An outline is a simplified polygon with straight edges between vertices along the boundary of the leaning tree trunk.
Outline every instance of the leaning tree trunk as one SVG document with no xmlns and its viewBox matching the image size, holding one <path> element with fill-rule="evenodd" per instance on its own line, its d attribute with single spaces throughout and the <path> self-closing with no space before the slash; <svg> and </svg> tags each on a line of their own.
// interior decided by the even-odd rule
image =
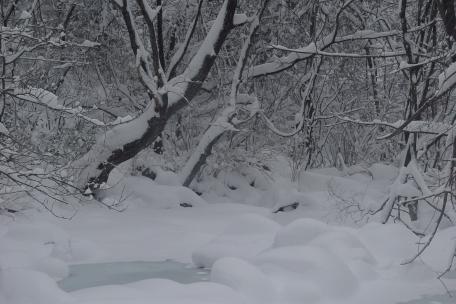
<svg viewBox="0 0 456 304">
<path fill-rule="evenodd" d="M 233 19 L 238 0 L 225 0 L 213 25 L 197 52 L 185 69 L 183 73 L 167 81 L 167 87 L 172 89 L 162 94 L 154 78 L 161 75 L 154 75 L 153 68 L 149 67 L 147 56 L 143 56 L 144 46 L 137 31 L 134 19 L 131 14 L 130 1 L 123 0 L 123 2 L 113 1 L 121 12 L 129 34 L 131 46 L 135 55 L 139 60 L 138 70 L 143 84 L 151 94 L 151 102 L 141 115 L 129 122 L 116 126 L 98 138 L 96 143 L 87 154 L 73 164 L 75 168 L 79 170 L 78 183 L 80 187 L 95 191 L 108 180 L 109 174 L 117 165 L 132 158 L 140 152 L 158 140 L 170 117 L 189 103 L 197 94 L 208 74 L 227 36 L 233 27 Z M 152 22 L 152 16 L 143 16 Z M 136 0 L 144 5 L 148 4 L 142 0 Z"/>
<path fill-rule="evenodd" d="M 231 90 L 227 105 L 220 115 L 207 129 L 200 140 L 196 148 L 179 173 L 180 179 L 184 186 L 189 186 L 204 164 L 211 153 L 213 147 L 227 130 L 237 131 L 236 126 L 243 122 L 236 120 L 236 107 L 239 102 L 239 88 L 243 79 L 243 72 L 246 66 L 249 51 L 252 45 L 252 40 L 259 27 L 261 18 L 270 0 L 263 0 L 257 13 L 251 19 L 249 32 L 243 44 L 233 76 L 231 86 Z M 256 115 L 258 108 L 258 101 L 256 97 L 244 94 L 243 103 L 244 107 L 251 107 L 248 120 Z"/>
</svg>

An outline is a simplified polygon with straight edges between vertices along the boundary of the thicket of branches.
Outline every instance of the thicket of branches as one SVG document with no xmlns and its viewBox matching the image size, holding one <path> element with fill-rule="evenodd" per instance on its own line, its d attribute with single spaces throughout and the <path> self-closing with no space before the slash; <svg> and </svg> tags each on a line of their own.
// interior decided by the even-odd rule
<svg viewBox="0 0 456 304">
<path fill-rule="evenodd" d="M 265 169 L 263 161 L 276 155 L 285 155 L 290 161 L 294 180 L 302 170 L 339 164 L 345 171 L 350 165 L 380 162 L 394 163 L 401 170 L 388 196 L 375 212 L 381 213 L 383 221 L 402 221 L 419 234 L 425 233 L 414 222 L 420 219 L 421 206 L 430 206 L 438 215 L 426 233 L 433 235 L 442 222 L 452 220 L 447 211 L 455 208 L 456 126 L 455 98 L 452 92 L 456 82 L 456 21 L 454 3 L 448 0 L 386 1 L 377 0 L 313 1 L 286 0 L 240 1 L 232 0 L 113 0 L 109 1 L 1 0 L 0 59 L 0 208 L 16 211 L 24 194 L 30 196 L 52 211 L 55 202 L 68 203 L 70 197 L 96 194 L 105 187 L 111 170 L 132 159 L 131 174 L 154 175 L 154 165 L 160 164 L 176 172 L 185 186 L 190 186 L 203 172 L 248 165 Z"/>
</svg>

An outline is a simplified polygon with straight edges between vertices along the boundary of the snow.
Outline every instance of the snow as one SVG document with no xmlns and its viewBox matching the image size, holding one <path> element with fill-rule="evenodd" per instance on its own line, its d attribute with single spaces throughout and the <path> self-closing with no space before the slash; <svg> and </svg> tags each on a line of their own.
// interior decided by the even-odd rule
<svg viewBox="0 0 456 304">
<path fill-rule="evenodd" d="M 99 286 L 110 285 L 119 285 L 153 278 L 168 279 L 185 284 L 204 281 L 208 279 L 209 271 L 203 271 L 195 267 L 189 267 L 185 264 L 172 261 L 153 262 L 135 261 L 129 262 L 100 263 L 78 264 L 70 266 L 70 272 L 68 277 L 58 282 L 59 287 L 66 291 L 72 291 Z"/>
<path fill-rule="evenodd" d="M 427 250 L 423 252 L 422 258 L 424 262 L 428 265 L 435 271 L 440 273 L 446 270 L 446 269 L 451 262 L 452 255 L 456 254 L 455 253 L 456 239 L 456 227 L 449 227 L 438 232 L 432 242 L 430 246 Z"/>
<path fill-rule="evenodd" d="M 44 89 L 31 87 L 24 90 L 16 90 L 15 93 L 23 98 L 29 99 L 38 103 L 41 103 L 48 106 L 52 108 L 59 109 L 64 107 L 60 104 L 57 96 L 51 92 Z"/>
<path fill-rule="evenodd" d="M 454 242 L 456 237 L 454 226 L 438 231 L 434 241 L 419 260 L 405 266 L 400 264 L 416 253 L 421 240 L 401 224 L 379 224 L 373 220 L 367 224 L 346 223 L 353 228 L 341 226 L 335 218 L 340 215 L 337 203 L 327 192 L 330 185 L 341 187 L 345 193 L 363 192 L 362 208 L 367 207 L 368 201 L 386 192 L 398 173 L 397 168 L 378 163 L 368 168 L 372 175 L 342 176 L 341 172 L 331 168 L 301 174 L 302 179 L 294 184 L 285 178 L 289 173 L 289 168 L 282 167 L 287 163 L 280 160 L 269 167 L 278 169 L 273 178 L 261 181 L 258 189 L 248 184 L 262 176 L 248 170 L 221 174 L 202 187 L 205 193 L 199 196 L 186 188 L 173 184 L 178 177 L 166 171 L 158 172 L 159 182 L 142 177 L 123 177 L 120 173 L 104 192 L 104 203 L 117 204 L 123 211 L 114 211 L 101 204 L 80 204 L 76 214 L 70 222 L 33 209 L 12 217 L 0 214 L 0 303 L 11 304 L 56 304 L 185 303 L 244 303 L 287 303 L 393 304 L 419 298 L 424 295 L 446 293 L 436 276 L 448 266 L 453 247 L 446 245 Z M 89 275 L 94 279 L 104 271 L 115 273 L 124 267 L 126 276 L 154 261 L 165 264 L 170 260 L 183 263 L 190 267 L 211 267 L 210 281 L 182 284 L 168 279 L 166 275 L 160 278 L 139 277 L 140 281 L 109 281 L 111 285 L 98 286 L 65 293 L 56 283 L 68 274 L 68 265 L 75 270 L 75 264 L 83 264 L 78 275 Z M 271 213 L 277 205 L 299 199 L 303 205 L 290 212 Z M 456 290 L 456 280 L 450 276 L 443 279 L 449 290 Z M 183 201 L 190 203 L 193 207 L 181 207 Z M 227 189 L 226 184 L 237 187 L 234 191 Z M 235 203 L 232 197 L 237 197 L 241 203 Z"/>
<path fill-rule="evenodd" d="M 99 136 L 96 143 L 91 150 L 86 153 L 82 158 L 74 162 L 74 167 L 82 169 L 79 175 L 79 181 L 83 186 L 89 177 L 93 176 L 94 172 L 100 161 L 100 160 L 105 159 L 109 156 L 111 152 L 122 147 L 125 143 L 129 142 L 132 138 L 140 138 L 148 127 L 148 121 L 157 116 L 153 102 L 135 119 L 115 126 L 104 134 Z"/>
<path fill-rule="evenodd" d="M 22 11 L 19 17 L 20 20 L 23 20 L 32 18 L 32 13 L 31 15 L 28 11 L 24 10 L 25 11 Z"/>
<path fill-rule="evenodd" d="M 232 289 L 224 285 L 208 282 L 197 283 L 189 285 L 181 284 L 168 280 L 152 279 L 119 286 L 107 286 L 95 288 L 84 289 L 73 293 L 78 302 L 75 303 L 94 304 L 117 304 L 122 303 L 147 304 L 151 303 L 151 298 L 153 303 L 168 304 L 180 304 L 184 303 L 193 304 L 239 304 L 244 303 L 243 298 Z"/>
<path fill-rule="evenodd" d="M 211 272 L 211 281 L 228 286 L 243 295 L 249 303 L 275 303 L 275 290 L 276 288 L 273 283 L 261 269 L 246 261 L 238 258 L 230 257 L 225 257 L 218 260 L 213 266 Z"/>
<path fill-rule="evenodd" d="M 331 229 L 327 225 L 319 221 L 312 219 L 306 218 L 294 221 L 280 230 L 277 234 L 274 241 L 274 246 L 277 247 L 297 245 L 305 245 L 318 236 L 325 233 Z"/>
<path fill-rule="evenodd" d="M 346 297 L 354 293 L 357 288 L 358 283 L 355 277 L 348 267 L 335 255 L 323 249 L 312 246 L 291 246 L 274 248 L 259 255 L 254 261 L 278 282 L 282 283 L 283 289 L 279 295 L 286 301 L 289 294 L 300 294 L 307 298 L 313 298 L 328 297 L 333 299 Z M 309 286 L 311 291 L 302 290 L 299 285 Z M 288 284 L 288 281 L 295 281 L 294 284 Z M 280 282 L 280 280 L 285 280 L 285 282 Z"/>
<path fill-rule="evenodd" d="M 8 135 L 9 131 L 8 130 L 3 123 L 0 122 L 0 134 L 3 134 Z"/>
<path fill-rule="evenodd" d="M 36 304 L 63 303 L 74 303 L 72 297 L 58 288 L 56 282 L 44 273 L 31 270 L 17 268 L 19 269 L 2 269 L 0 272 L 0 302 L 10 304 Z"/>
<path fill-rule="evenodd" d="M 81 46 L 91 48 L 102 45 L 100 43 L 87 40 L 85 40 L 79 45 Z"/>
<path fill-rule="evenodd" d="M 369 169 L 369 173 L 370 171 L 374 180 L 390 180 L 390 181 L 394 180 L 397 176 L 399 172 L 399 170 L 395 167 L 391 165 L 387 165 L 379 163 L 375 163 L 377 164 L 373 164 Z"/>
<path fill-rule="evenodd" d="M 253 214 L 245 214 L 233 221 L 230 225 L 223 233 L 201 248 L 193 252 L 192 257 L 193 263 L 199 267 L 210 268 L 216 260 L 222 257 L 236 257 L 249 258 L 254 256 L 272 245 L 275 232 L 279 229 L 279 225 L 275 222 L 271 220 L 261 216 Z"/>
<path fill-rule="evenodd" d="M 129 115 L 124 116 L 126 117 L 117 117 L 116 120 L 113 121 L 112 124 L 118 124 L 127 122 L 133 120 L 133 117 Z"/>
<path fill-rule="evenodd" d="M 233 18 L 233 25 L 238 26 L 236 25 L 241 25 L 247 22 L 248 20 L 248 18 L 246 14 L 235 14 Z"/>
<path fill-rule="evenodd" d="M 231 20 L 225 21 L 228 15 L 228 7 L 229 1 L 224 1 L 224 2 L 215 20 L 201 45 L 196 53 L 189 63 L 183 74 L 173 78 L 168 82 L 173 89 L 169 91 L 169 97 L 168 104 L 171 106 L 181 99 L 184 91 L 188 85 L 188 80 L 201 81 L 200 77 L 201 77 L 200 73 L 206 59 L 216 57 L 215 49 L 217 42 L 226 26 Z"/>
<path fill-rule="evenodd" d="M 456 63 L 452 63 L 445 71 L 440 74 L 438 78 L 439 80 L 439 89 L 438 93 L 440 96 L 446 92 L 453 87 L 456 81 L 456 76 L 455 78 L 456 70 Z"/>
<path fill-rule="evenodd" d="M 154 208 L 162 208 L 166 209 L 175 208 L 179 208 L 183 204 L 188 204 L 193 207 L 197 207 L 206 204 L 206 202 L 191 190 L 185 187 L 179 186 L 174 186 L 160 185 L 148 178 L 131 176 L 124 179 L 109 189 L 110 198 L 109 196 L 104 199 L 108 202 L 114 200 L 118 203 L 123 203 L 123 207 L 130 208 L 134 208 L 140 206 L 151 206 Z M 164 178 L 162 173 L 161 178 Z M 122 202 L 126 200 L 128 202 Z"/>
<path fill-rule="evenodd" d="M 405 258 L 413 255 L 417 249 L 416 242 L 418 241 L 417 237 L 402 225 L 398 224 L 392 224 L 384 225 L 376 223 L 369 223 L 359 233 L 360 238 L 367 247 L 371 249 L 371 252 L 380 265 L 392 265 L 401 263 Z M 388 243 L 383 238 L 388 235 Z"/>
</svg>

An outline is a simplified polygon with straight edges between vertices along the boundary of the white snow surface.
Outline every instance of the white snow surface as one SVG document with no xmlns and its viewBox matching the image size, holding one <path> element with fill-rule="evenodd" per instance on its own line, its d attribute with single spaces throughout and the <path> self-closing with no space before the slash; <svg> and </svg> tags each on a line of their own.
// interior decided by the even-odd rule
<svg viewBox="0 0 456 304">
<path fill-rule="evenodd" d="M 379 224 L 375 222 L 339 221 L 340 211 L 337 200 L 327 192 L 330 187 L 336 192 L 340 189 L 356 198 L 356 191 L 362 192 L 360 204 L 365 208 L 387 191 L 398 171 L 392 167 L 379 164 L 368 168 L 369 174 L 344 175 L 334 169 L 318 170 L 303 174 L 297 183 L 287 182 L 288 171 L 283 167 L 271 180 L 252 170 L 245 170 L 238 175 L 233 171 L 198 187 L 206 192 L 200 197 L 190 190 L 173 184 L 175 177 L 161 173 L 161 180 L 154 182 L 142 177 L 119 178 L 116 184 L 105 192 L 104 204 L 120 208 L 121 212 L 111 210 L 102 204 L 81 204 L 72 220 L 56 218 L 44 211 L 32 209 L 15 216 L 0 214 L 0 304 L 70 304 L 215 303 L 243 304 L 258 303 L 308 303 L 393 304 L 419 298 L 423 295 L 442 294 L 446 292 L 436 275 L 447 267 L 456 238 L 455 226 L 439 230 L 434 241 L 421 258 L 408 265 L 400 264 L 417 252 L 419 239 L 401 224 Z M 55 282 L 68 275 L 68 264 L 126 261 L 163 261 L 168 259 L 211 268 L 210 281 L 185 284 L 163 279 L 148 279 L 128 284 L 93 287 L 68 293 L 59 288 Z M 271 213 L 279 206 L 294 201 L 301 203 L 297 209 L 287 212 Z M 456 279 L 442 278 L 449 291 L 456 291 Z M 181 203 L 190 203 L 193 207 L 181 207 Z M 311 188 L 306 184 L 313 181 Z"/>
<path fill-rule="evenodd" d="M 8 135 L 9 131 L 8 130 L 4 125 L 4 124 L 0 122 L 0 134 L 4 134 Z"/>
</svg>

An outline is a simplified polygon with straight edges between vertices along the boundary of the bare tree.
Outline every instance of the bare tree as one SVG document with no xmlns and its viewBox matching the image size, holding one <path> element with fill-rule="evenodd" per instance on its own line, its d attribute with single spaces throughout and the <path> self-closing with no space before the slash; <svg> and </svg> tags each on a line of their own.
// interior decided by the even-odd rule
<svg viewBox="0 0 456 304">
<path fill-rule="evenodd" d="M 150 100 L 146 108 L 136 119 L 113 128 L 101 136 L 89 152 L 74 165 L 82 170 L 79 178 L 81 185 L 88 185 L 89 189 L 96 190 L 108 179 L 109 174 L 114 167 L 138 154 L 142 150 L 151 145 L 155 146 L 156 151 L 161 152 L 161 135 L 169 118 L 189 103 L 195 97 L 209 73 L 220 50 L 229 33 L 235 27 L 234 18 L 237 1 L 233 0 L 225 0 L 217 16 L 205 38 L 191 60 L 182 68 L 183 72 L 175 76 L 177 66 L 184 64 L 183 59 L 188 50 L 189 42 L 194 36 L 196 20 L 200 15 L 201 5 L 199 5 L 195 20 L 191 26 L 185 40 L 172 58 L 170 64 L 166 67 L 162 54 L 164 54 L 161 29 L 163 28 L 159 4 L 153 9 L 146 0 L 137 0 L 136 3 L 140 14 L 146 23 L 148 31 L 147 44 L 139 33 L 137 27 L 136 19 L 133 12 L 134 8 L 133 0 L 113 0 L 112 2 L 122 15 L 128 34 L 132 51 L 136 59 L 137 69 L 141 82 L 148 92 Z M 150 45 L 150 52 L 146 46 Z"/>
</svg>

